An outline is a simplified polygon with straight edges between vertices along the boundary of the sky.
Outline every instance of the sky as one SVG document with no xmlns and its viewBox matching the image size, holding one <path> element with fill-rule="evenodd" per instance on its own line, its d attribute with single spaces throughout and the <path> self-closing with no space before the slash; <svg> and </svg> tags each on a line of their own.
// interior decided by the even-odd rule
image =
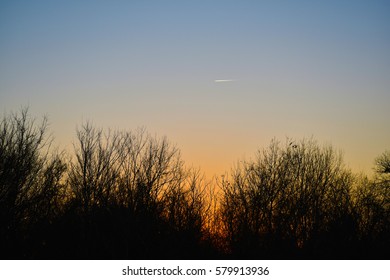
<svg viewBox="0 0 390 280">
<path fill-rule="evenodd" d="M 321 144 L 330 144 L 343 152 L 346 164 L 355 171 L 371 173 L 375 157 L 390 149 L 390 2 L 377 0 L 355 1 L 281 1 L 277 0 L 197 1 L 108 0 L 96 1 L 36 1 L 2 0 L 0 4 L 0 113 L 5 114 L 29 105 L 31 115 L 49 117 L 51 131 L 61 149 L 71 150 L 76 138 L 76 127 L 89 119 L 98 127 L 132 130 L 142 126 L 154 135 L 165 136 L 180 149 L 186 163 L 202 169 L 208 177 L 225 173 L 239 160 L 248 159 L 254 156 L 257 150 L 268 146 L 273 137 L 283 142 L 288 136 L 297 139 L 313 137 Z"/>
</svg>

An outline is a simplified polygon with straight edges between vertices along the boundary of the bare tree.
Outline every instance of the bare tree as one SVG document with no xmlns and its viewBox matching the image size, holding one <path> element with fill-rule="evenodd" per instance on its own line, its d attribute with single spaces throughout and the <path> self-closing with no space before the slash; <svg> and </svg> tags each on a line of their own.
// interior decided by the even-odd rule
<svg viewBox="0 0 390 280">
<path fill-rule="evenodd" d="M 385 152 L 377 158 L 376 157 L 374 169 L 376 172 L 371 180 L 362 175 L 357 178 L 356 182 L 356 186 L 353 193 L 355 212 L 357 217 L 359 228 L 359 236 L 363 249 L 366 253 L 366 258 L 371 257 L 377 258 L 380 257 L 388 258 L 389 247 L 390 215 L 390 184 L 388 168 L 389 158 L 389 152 Z"/>
<path fill-rule="evenodd" d="M 0 174 L 1 194 L 0 198 L 2 209 L 1 213 L 14 221 L 21 218 L 24 209 L 28 207 L 29 199 L 34 193 L 37 174 L 43 169 L 44 161 L 40 156 L 40 151 L 46 146 L 45 137 L 47 126 L 47 121 L 45 118 L 40 125 L 36 126 L 34 121 L 29 118 L 27 109 L 23 109 L 19 114 L 14 114 L 4 117 L 0 124 L 0 155 L 1 163 Z"/>
<path fill-rule="evenodd" d="M 304 140 L 297 142 L 288 140 L 283 148 L 278 141 L 273 141 L 267 149 L 258 152 L 255 160 L 239 163 L 233 171 L 230 179 L 222 183 L 224 194 L 221 204 L 222 215 L 229 240 L 234 250 L 240 250 L 244 254 L 252 251 L 272 252 L 279 246 L 287 248 L 302 248 L 313 236 L 326 229 L 336 220 L 349 212 L 351 207 L 350 190 L 352 179 L 351 173 L 343 167 L 341 155 L 337 153 L 329 146 L 321 148 L 314 140 Z"/>
<path fill-rule="evenodd" d="M 139 129 L 134 132 L 124 132 L 120 134 L 121 141 L 120 166 L 120 178 L 118 182 L 116 197 L 119 203 L 135 211 L 142 211 L 152 207 L 160 207 L 159 211 L 163 211 L 159 205 L 167 191 L 180 185 L 184 179 L 184 171 L 183 162 L 180 158 L 180 154 L 177 148 L 171 145 L 166 138 L 159 139 L 146 133 L 145 129 Z"/>
<path fill-rule="evenodd" d="M 385 151 L 383 154 L 376 158 L 375 163 L 375 169 L 377 173 L 382 174 L 390 174 L 390 151 Z"/>
<path fill-rule="evenodd" d="M 86 215 L 82 226 L 86 242 L 97 239 L 96 243 L 105 243 L 106 239 L 113 234 L 111 230 L 103 225 L 102 221 L 109 217 L 110 221 L 115 221 L 112 227 L 122 226 L 121 232 L 126 232 L 125 242 L 124 246 L 129 254 L 137 252 L 146 256 L 154 251 L 167 254 L 176 250 L 161 249 L 179 240 L 187 246 L 195 246 L 202 238 L 202 233 L 205 229 L 204 224 L 204 216 L 206 212 L 206 203 L 203 196 L 207 186 L 198 172 L 185 168 L 178 149 L 169 143 L 166 138 L 153 137 L 143 129 L 139 129 L 134 132 L 119 131 L 105 133 L 100 129 L 96 129 L 88 122 L 77 132 L 78 143 L 75 147 L 75 158 L 70 165 L 68 177 L 68 184 L 78 204 Z M 184 252 L 184 245 L 174 249 Z M 96 246 L 92 244 L 88 252 Z M 93 215 L 87 214 L 93 210 Z"/>
<path fill-rule="evenodd" d="M 115 186 L 120 174 L 120 161 L 123 151 L 123 140 L 119 133 L 110 133 L 104 134 L 102 130 L 93 128 L 90 123 L 86 123 L 77 131 L 78 143 L 75 147 L 76 160 L 71 162 L 68 177 L 68 183 L 74 194 L 76 199 L 83 207 L 84 211 L 88 212 L 92 206 L 98 206 L 107 207 L 115 190 Z"/>
<path fill-rule="evenodd" d="M 17 243 L 16 247 L 21 246 L 20 241 L 14 239 L 24 234 L 29 235 L 27 228 L 40 219 L 48 219 L 53 217 L 58 209 L 58 195 L 63 189 L 62 179 L 66 168 L 59 155 L 53 154 L 49 151 L 51 140 L 47 135 L 48 124 L 46 117 L 38 125 L 35 120 L 29 116 L 28 109 L 24 108 L 18 113 L 14 113 L 3 117 L 0 123 L 0 210 L 1 234 L 4 247 L 14 243 L 10 239 Z"/>
</svg>

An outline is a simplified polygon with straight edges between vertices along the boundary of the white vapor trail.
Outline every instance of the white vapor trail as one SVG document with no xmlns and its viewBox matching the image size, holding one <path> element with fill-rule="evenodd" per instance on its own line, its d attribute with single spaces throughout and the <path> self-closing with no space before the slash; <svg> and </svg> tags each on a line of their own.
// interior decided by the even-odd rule
<svg viewBox="0 0 390 280">
<path fill-rule="evenodd" d="M 217 83 L 226 82 L 232 82 L 236 80 L 230 79 L 218 79 L 213 81 Z"/>
</svg>

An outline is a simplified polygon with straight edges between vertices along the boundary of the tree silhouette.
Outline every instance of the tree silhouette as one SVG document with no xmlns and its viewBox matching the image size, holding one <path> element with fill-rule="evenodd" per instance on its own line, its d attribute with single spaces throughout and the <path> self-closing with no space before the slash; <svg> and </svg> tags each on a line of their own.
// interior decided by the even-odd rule
<svg viewBox="0 0 390 280">
<path fill-rule="evenodd" d="M 331 255 L 340 251 L 341 241 L 347 246 L 353 244 L 345 243 L 346 239 L 356 229 L 351 217 L 353 207 L 350 192 L 353 180 L 352 174 L 343 165 L 341 155 L 330 146 L 321 147 L 313 140 L 303 140 L 299 142 L 293 142 L 288 140 L 283 148 L 278 141 L 273 141 L 267 150 L 259 151 L 254 161 L 242 162 L 233 170 L 232 178 L 222 183 L 224 194 L 221 204 L 222 215 L 232 253 L 240 257 L 275 257 L 292 256 L 296 257 L 303 256 L 327 257 L 325 250 Z"/>
<path fill-rule="evenodd" d="M 359 236 L 361 241 L 360 244 L 361 248 L 365 253 L 365 258 L 380 258 L 378 257 L 388 258 L 390 249 L 390 240 L 389 236 L 390 226 L 390 187 L 389 172 L 387 172 L 387 168 L 389 160 L 389 152 L 385 152 L 375 160 L 375 165 L 374 169 L 376 172 L 373 181 L 364 176 L 359 177 L 359 184 L 354 193 L 356 215 L 359 222 Z"/>
<path fill-rule="evenodd" d="M 50 139 L 46 137 L 47 129 L 47 121 L 45 117 L 40 124 L 36 124 L 35 120 L 30 118 L 27 109 L 23 109 L 18 113 L 4 116 L 0 124 L 0 198 L 1 250 L 4 254 L 16 255 L 21 254 L 20 249 L 23 245 L 23 241 L 28 237 L 22 234 L 25 229 L 30 229 L 31 225 L 41 220 L 53 218 L 59 208 L 58 195 L 63 187 L 61 182 L 65 169 L 65 165 L 61 159 L 60 155 L 51 155 L 47 149 L 50 144 Z"/>
<path fill-rule="evenodd" d="M 78 142 L 78 146 L 75 146 L 75 150 L 76 162 L 71 162 L 68 177 L 68 185 L 74 195 L 75 199 L 82 207 L 86 213 L 94 206 L 106 207 L 109 205 L 116 182 L 120 174 L 120 164 L 117 163 L 120 160 L 122 151 L 122 142 L 119 134 L 109 135 L 111 134 L 103 135 L 102 130 L 94 129 L 90 123 L 86 123 L 81 129 L 77 131 Z"/>
<path fill-rule="evenodd" d="M 339 258 L 366 259 L 389 258 L 389 175 L 390 153 L 386 151 L 376 159 L 373 178 L 354 174 L 343 164 L 342 155 L 331 146 L 320 146 L 314 139 L 288 140 L 283 144 L 273 139 L 268 148 L 258 151 L 254 159 L 238 163 L 233 169 L 230 176 L 225 175 L 214 183 L 206 180 L 199 169 L 186 167 L 178 149 L 165 138 L 153 137 L 143 128 L 132 131 L 113 131 L 96 128 L 89 121 L 79 127 L 73 152 L 67 154 L 51 148 L 52 139 L 48 133 L 47 118 L 39 122 L 29 116 L 28 109 L 23 109 L 19 112 L 5 115 L 0 123 L 0 254 L 3 258 L 28 259 L 119 259 L 268 258 Z"/>
<path fill-rule="evenodd" d="M 96 252 L 97 244 L 103 244 L 113 240 L 122 240 L 123 243 L 108 246 L 114 255 L 118 250 L 123 257 L 141 256 L 147 258 L 180 255 L 199 254 L 197 246 L 202 242 L 203 220 L 205 204 L 203 194 L 204 184 L 199 173 L 185 168 L 178 149 L 170 144 L 166 138 L 158 139 L 147 134 L 144 129 L 139 129 L 135 132 L 111 132 L 105 133 L 101 130 L 93 128 L 90 123 L 86 123 L 77 133 L 78 137 L 78 143 L 75 147 L 76 160 L 71 163 L 68 178 L 68 185 L 74 198 L 74 205 L 81 212 L 81 219 L 82 238 L 80 242 L 88 245 L 84 253 L 88 257 L 95 256 L 100 254 L 107 255 L 108 251 Z M 106 227 L 107 218 L 111 225 L 110 229 Z M 120 236 L 115 236 L 120 232 Z"/>
<path fill-rule="evenodd" d="M 390 174 L 390 151 L 385 151 L 383 154 L 376 158 L 375 162 L 375 166 L 376 172 L 383 175 L 386 174 L 386 175 Z"/>
</svg>

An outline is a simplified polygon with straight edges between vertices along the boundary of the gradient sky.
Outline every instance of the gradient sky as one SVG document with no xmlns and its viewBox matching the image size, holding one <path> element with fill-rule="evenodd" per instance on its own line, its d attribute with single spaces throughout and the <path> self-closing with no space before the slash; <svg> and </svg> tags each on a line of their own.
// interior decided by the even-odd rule
<svg viewBox="0 0 390 280">
<path fill-rule="evenodd" d="M 132 130 L 143 125 L 153 134 L 166 137 L 180 148 L 185 162 L 200 167 L 208 175 L 225 173 L 238 160 L 252 157 L 258 148 L 266 147 L 274 136 L 283 141 L 288 137 L 300 138 L 313 136 L 321 143 L 329 143 L 343 151 L 346 163 L 356 171 L 371 172 L 374 158 L 390 147 L 390 2 L 373 0 L 359 1 L 260 1 L 146 1 L 25 1 L 0 1 L 0 112 L 16 111 L 27 104 L 34 116 L 48 115 L 53 133 L 59 146 L 64 149 L 71 148 L 75 137 L 75 127 L 88 119 L 98 126 Z"/>
</svg>

